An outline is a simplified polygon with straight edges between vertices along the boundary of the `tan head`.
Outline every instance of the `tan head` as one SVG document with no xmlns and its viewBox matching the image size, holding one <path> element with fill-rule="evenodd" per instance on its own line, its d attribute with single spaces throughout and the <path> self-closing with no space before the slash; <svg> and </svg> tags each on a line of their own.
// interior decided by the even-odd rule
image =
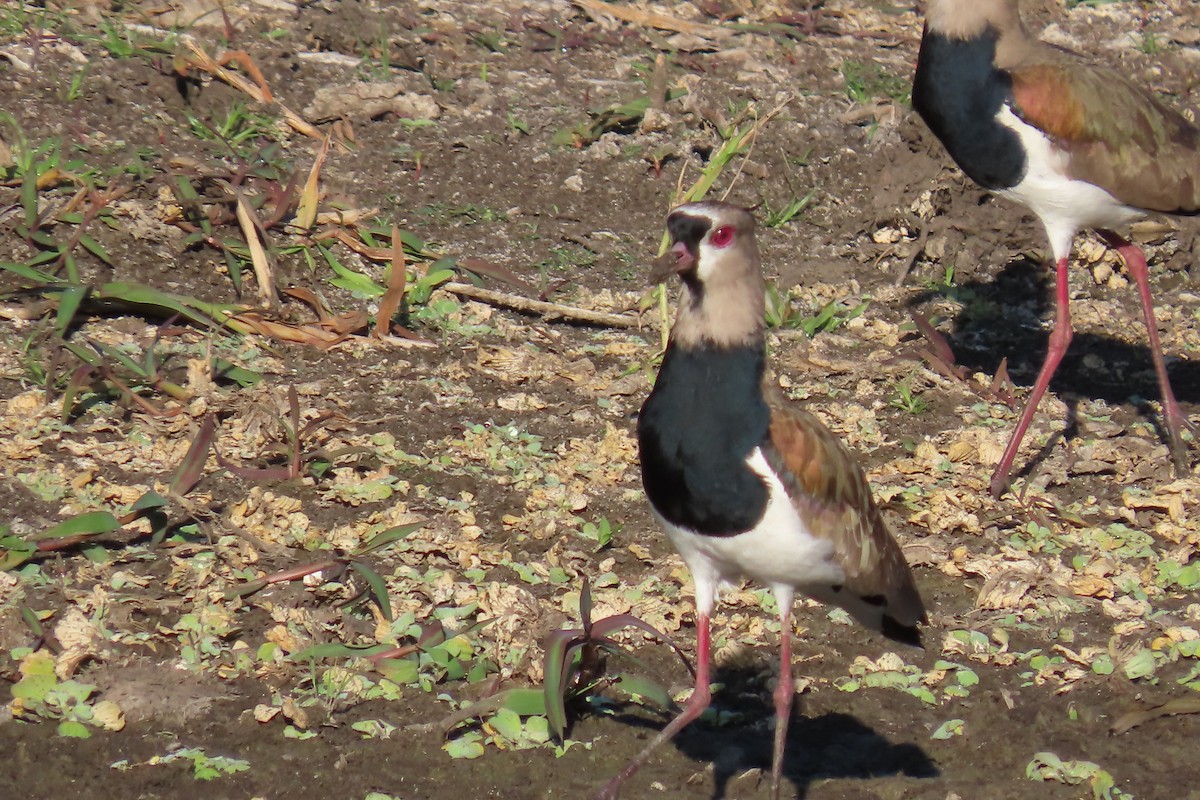
<svg viewBox="0 0 1200 800">
<path fill-rule="evenodd" d="M 1020 29 L 1020 19 L 1018 11 L 1018 0 L 928 0 L 926 11 L 926 24 L 928 29 L 956 38 L 970 38 L 980 35 L 989 25 L 1002 33 L 1007 31 Z"/>
<path fill-rule="evenodd" d="M 674 273 L 682 278 L 684 289 L 671 337 L 680 344 L 699 344 L 706 341 L 721 346 L 744 344 L 762 336 L 765 288 L 754 234 L 755 224 L 750 212 L 740 207 L 720 202 L 700 202 L 679 206 L 668 215 L 667 226 L 672 242 L 671 249 L 656 261 L 652 278 L 658 283 Z"/>
</svg>

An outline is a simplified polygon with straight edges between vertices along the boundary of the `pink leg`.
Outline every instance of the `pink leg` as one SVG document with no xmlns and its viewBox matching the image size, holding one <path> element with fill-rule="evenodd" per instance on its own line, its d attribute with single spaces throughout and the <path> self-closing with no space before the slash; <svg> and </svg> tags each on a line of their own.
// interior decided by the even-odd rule
<svg viewBox="0 0 1200 800">
<path fill-rule="evenodd" d="M 1098 231 L 1107 244 L 1119 252 L 1136 284 L 1143 311 L 1144 320 L 1148 333 L 1151 354 L 1159 385 L 1163 408 L 1164 422 L 1169 438 L 1169 445 L 1177 476 L 1185 475 L 1188 470 L 1188 461 L 1181 433 L 1184 426 L 1192 427 L 1184 416 L 1171 387 L 1162 352 L 1148 280 L 1148 271 L 1144 255 L 1138 246 L 1109 231 Z"/>
<path fill-rule="evenodd" d="M 774 695 L 776 718 L 772 771 L 772 800 L 779 800 L 784 753 L 795 690 L 791 664 L 790 639 L 791 628 L 789 603 L 781 608 L 781 654 L 779 679 Z"/>
<path fill-rule="evenodd" d="M 708 614 L 700 613 L 698 617 L 697 667 L 695 688 L 686 705 L 679 715 L 666 726 L 663 730 L 632 759 L 618 775 L 608 782 L 600 792 L 595 796 L 595 800 L 616 800 L 622 783 L 634 774 L 638 769 L 659 746 L 673 737 L 686 726 L 697 718 L 710 704 L 709 672 L 710 652 L 710 626 Z"/>
<path fill-rule="evenodd" d="M 1048 352 L 1017 426 L 991 479 L 990 489 L 993 497 L 999 498 L 1008 486 L 1010 473 L 1016 454 L 1040 402 L 1073 337 L 1069 306 L 1068 260 L 1064 257 L 1056 263 L 1056 322 L 1049 339 Z"/>
</svg>

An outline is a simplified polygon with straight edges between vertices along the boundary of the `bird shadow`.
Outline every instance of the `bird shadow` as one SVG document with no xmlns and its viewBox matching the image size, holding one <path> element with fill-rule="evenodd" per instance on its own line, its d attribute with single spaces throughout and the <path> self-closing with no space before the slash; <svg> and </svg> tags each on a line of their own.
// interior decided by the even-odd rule
<svg viewBox="0 0 1200 800">
<path fill-rule="evenodd" d="M 692 761 L 711 764 L 714 784 L 711 800 L 724 800 L 733 790 L 738 796 L 756 788 L 749 780 L 769 785 L 775 728 L 767 723 L 775 717 L 770 690 L 762 683 L 763 672 L 760 667 L 716 668 L 713 681 L 725 687 L 714 693 L 713 707 L 718 719 L 733 717 L 738 721 L 725 724 L 712 724 L 708 715 L 684 729 L 672 740 L 675 747 Z M 835 779 L 856 780 L 900 775 L 918 778 L 934 778 L 940 774 L 931 758 L 916 743 L 892 743 L 851 714 L 832 712 L 813 717 L 803 717 L 804 695 L 795 699 L 784 755 L 785 796 L 804 798 L 813 782 Z M 661 725 L 643 717 L 621 715 L 627 724 L 655 729 Z M 792 796 L 785 791 L 789 781 L 796 791 Z M 886 713 L 879 704 L 881 715 Z"/>
<path fill-rule="evenodd" d="M 995 373 L 1002 359 L 1006 358 L 1009 375 L 1020 386 L 1031 387 L 1046 356 L 1050 330 L 1040 322 L 1054 317 L 1052 271 L 1030 258 L 1020 257 L 1010 260 L 994 278 L 939 285 L 926 281 L 926 289 L 907 302 L 909 310 L 919 310 L 932 302 L 945 298 L 961 306 L 951 317 L 952 331 L 945 336 L 958 364 L 972 372 Z M 1107 335 L 1079 331 L 1079 310 L 1087 305 L 1088 297 L 1073 300 L 1071 306 L 1076 322 L 1075 336 L 1049 387 L 1074 411 L 1081 400 L 1099 399 L 1111 404 L 1129 404 L 1154 426 L 1161 440 L 1165 441 L 1160 415 L 1148 402 L 1161 399 L 1135 286 L 1131 285 L 1122 290 L 1097 289 L 1097 295 L 1126 291 L 1137 312 L 1128 323 L 1134 330 L 1135 342 L 1129 343 Z M 1165 354 L 1172 387 L 1185 412 L 1196 410 L 1185 407 L 1200 403 L 1200 361 L 1189 361 L 1168 350 Z M 1073 286 L 1078 287 L 1079 271 L 1072 275 Z"/>
</svg>

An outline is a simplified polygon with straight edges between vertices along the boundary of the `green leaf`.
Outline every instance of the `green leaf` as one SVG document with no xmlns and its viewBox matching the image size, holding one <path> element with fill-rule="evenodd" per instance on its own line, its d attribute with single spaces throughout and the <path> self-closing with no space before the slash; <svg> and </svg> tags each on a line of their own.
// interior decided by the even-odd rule
<svg viewBox="0 0 1200 800">
<path fill-rule="evenodd" d="M 47 674 L 29 674 L 12 686 L 12 698 L 27 701 L 27 705 L 39 706 L 45 703 L 46 696 L 50 691 L 54 690 L 58 683 L 56 676 L 51 672 Z"/>
<path fill-rule="evenodd" d="M 365 275 L 350 269 L 342 264 L 328 248 L 319 245 L 319 250 L 336 276 L 330 280 L 332 284 L 360 296 L 371 298 L 378 297 L 384 294 L 386 289 Z"/>
<path fill-rule="evenodd" d="M 141 364 L 117 348 L 110 347 L 101 343 L 92 342 L 93 347 L 99 350 L 102 355 L 108 359 L 117 361 L 121 366 L 140 377 L 148 377 Z"/>
<path fill-rule="evenodd" d="M 80 722 L 72 720 L 63 720 L 57 727 L 57 733 L 61 736 L 73 738 L 85 739 L 90 738 L 92 734 L 90 730 L 87 726 Z"/>
<path fill-rule="evenodd" d="M 65 336 L 81 305 L 88 295 L 89 288 L 85 286 L 70 286 L 61 293 L 55 327 L 56 331 L 61 337 Z"/>
<path fill-rule="evenodd" d="M 1124 663 L 1123 670 L 1127 678 L 1135 680 L 1152 676 L 1157 668 L 1153 653 L 1149 648 L 1141 648 L 1134 656 Z"/>
<path fill-rule="evenodd" d="M 952 738 L 963 734 L 965 724 L 962 719 L 951 719 L 943 723 L 931 734 L 931 738 L 937 740 L 943 740 Z"/>
<path fill-rule="evenodd" d="M 38 222 L 37 180 L 38 176 L 37 170 L 30 169 L 24 174 L 20 193 L 21 205 L 24 212 L 24 223 L 32 229 Z"/>
<path fill-rule="evenodd" d="M 567 725 L 565 706 L 565 692 L 568 685 L 575 653 L 582 641 L 579 631 L 560 630 L 550 633 L 544 645 L 544 705 L 551 730 L 558 741 L 562 741 Z"/>
<path fill-rule="evenodd" d="M 630 695 L 639 697 L 665 710 L 669 710 L 675 707 L 675 703 L 669 692 L 656 682 L 644 677 L 628 673 L 622 673 L 615 678 L 614 685 L 621 690 Z"/>
<path fill-rule="evenodd" d="M 41 540 L 63 538 L 82 535 L 86 536 L 102 534 L 119 529 L 122 524 L 108 511 L 96 511 L 81 514 L 65 521 L 54 527 L 35 536 L 34 540 Z"/>
<path fill-rule="evenodd" d="M 138 511 L 143 511 L 156 508 L 160 508 L 167 505 L 169 501 L 161 495 L 153 491 L 148 491 L 139 498 L 133 505 L 131 510 Z"/>
<path fill-rule="evenodd" d="M 474 759 L 482 756 L 486 753 L 483 744 L 476 738 L 465 735 L 447 742 L 442 746 L 451 758 L 460 759 Z"/>
<path fill-rule="evenodd" d="M 42 284 L 56 284 L 62 282 L 61 279 L 48 273 L 35 269 L 37 259 L 32 259 L 28 262 L 20 264 L 11 262 L 0 262 L 0 269 L 13 273 L 27 280 Z"/>
<path fill-rule="evenodd" d="M 350 563 L 351 568 L 360 574 L 366 581 L 381 613 L 387 621 L 391 621 L 393 617 L 386 581 L 367 564 L 357 560 Z"/>
<path fill-rule="evenodd" d="M 302 741 L 315 738 L 319 735 L 316 731 L 311 731 L 299 729 L 290 724 L 284 727 L 284 738 Z"/>
<path fill-rule="evenodd" d="M 79 239 L 80 244 L 91 253 L 106 264 L 111 265 L 112 263 L 110 256 L 100 243 L 90 236 L 83 234 Z"/>
<path fill-rule="evenodd" d="M 524 726 L 525 738 L 536 743 L 543 743 L 550 740 L 550 734 L 548 721 L 545 716 L 531 716 L 526 721 Z"/>
<path fill-rule="evenodd" d="M 379 719 L 369 719 L 352 723 L 350 727 L 367 739 L 374 738 L 389 738 L 392 733 L 396 730 L 396 726 Z"/>
<path fill-rule="evenodd" d="M 464 707 L 440 721 L 439 725 L 447 732 L 453 729 L 463 722 L 470 719 L 481 718 L 503 708 L 522 716 L 537 716 L 546 714 L 546 707 L 543 692 L 537 689 L 516 688 L 506 690 Z"/>
<path fill-rule="evenodd" d="M 169 487 L 171 493 L 182 496 L 188 494 L 199 482 L 203 476 L 204 466 L 216 432 L 214 415 L 207 413 L 201 422 L 197 435 L 172 477 Z"/>
<path fill-rule="evenodd" d="M 110 282 L 99 287 L 96 291 L 97 299 L 150 309 L 164 316 L 171 316 L 166 312 L 172 312 L 202 326 L 215 326 L 224 323 L 230 313 L 238 310 L 242 307 L 234 305 L 210 303 L 193 298 L 184 298 L 141 284 L 126 282 Z"/>
<path fill-rule="evenodd" d="M 403 539 L 428 523 L 427 519 L 416 522 L 392 527 L 374 536 L 366 543 L 362 545 L 355 551 L 355 555 L 363 555 L 378 550 Z"/>
<path fill-rule="evenodd" d="M 520 688 L 508 690 L 502 693 L 503 697 L 501 707 L 523 716 L 530 716 L 545 715 L 546 709 L 543 692 L 537 689 Z"/>
<path fill-rule="evenodd" d="M 263 380 L 263 374 L 237 366 L 226 360 L 218 357 L 213 359 L 211 370 L 215 381 L 228 380 L 236 382 L 242 389 L 255 385 Z"/>
<path fill-rule="evenodd" d="M 654 639 L 672 648 L 690 670 L 690 665 L 682 651 L 667 634 L 655 628 L 643 620 L 631 614 L 620 614 L 607 617 L 592 624 L 592 636 L 597 637 L 602 637 L 622 628 L 632 627 L 642 631 Z"/>
<path fill-rule="evenodd" d="M 414 659 L 388 659 L 379 659 L 374 666 L 384 677 L 396 684 L 407 686 L 418 682 L 420 675 L 419 663 Z"/>
<path fill-rule="evenodd" d="M 30 560 L 36 551 L 35 549 L 24 551 L 10 550 L 7 552 L 0 553 L 0 572 L 7 571 L 15 569 Z"/>
<path fill-rule="evenodd" d="M 331 658 L 343 658 L 364 657 L 394 649 L 391 644 L 379 644 L 367 646 L 352 646 L 336 642 L 315 645 L 292 654 L 289 659 L 294 662 L 299 662 Z"/>
<path fill-rule="evenodd" d="M 12 535 L 4 535 L 0 537 L 0 550 L 10 551 L 5 555 L 15 555 L 19 554 L 23 555 L 30 556 L 37 552 L 37 548 L 35 544 L 20 537 Z"/>
<path fill-rule="evenodd" d="M 977 673 L 968 667 L 958 666 L 955 670 L 956 679 L 959 685 L 966 688 L 973 687 L 979 684 L 980 679 Z"/>
<path fill-rule="evenodd" d="M 197 755 L 193 756 L 193 776 L 199 780 L 212 780 L 227 775 L 249 770 L 250 766 L 248 762 L 244 760 L 221 756 L 208 757 L 200 750 Z"/>
<path fill-rule="evenodd" d="M 523 737 L 523 727 L 520 715 L 506 708 L 499 708 L 496 713 L 489 718 L 488 723 L 497 733 L 506 739 L 515 742 L 520 741 Z"/>
</svg>

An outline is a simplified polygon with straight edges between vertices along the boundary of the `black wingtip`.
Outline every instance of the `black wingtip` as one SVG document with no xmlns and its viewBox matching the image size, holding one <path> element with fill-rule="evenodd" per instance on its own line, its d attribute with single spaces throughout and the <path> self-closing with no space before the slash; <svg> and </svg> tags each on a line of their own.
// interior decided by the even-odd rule
<svg viewBox="0 0 1200 800">
<path fill-rule="evenodd" d="M 924 649 L 920 630 L 914 625 L 903 625 L 889 615 L 883 614 L 881 632 L 888 638 L 897 642 L 919 648 Z"/>
</svg>

